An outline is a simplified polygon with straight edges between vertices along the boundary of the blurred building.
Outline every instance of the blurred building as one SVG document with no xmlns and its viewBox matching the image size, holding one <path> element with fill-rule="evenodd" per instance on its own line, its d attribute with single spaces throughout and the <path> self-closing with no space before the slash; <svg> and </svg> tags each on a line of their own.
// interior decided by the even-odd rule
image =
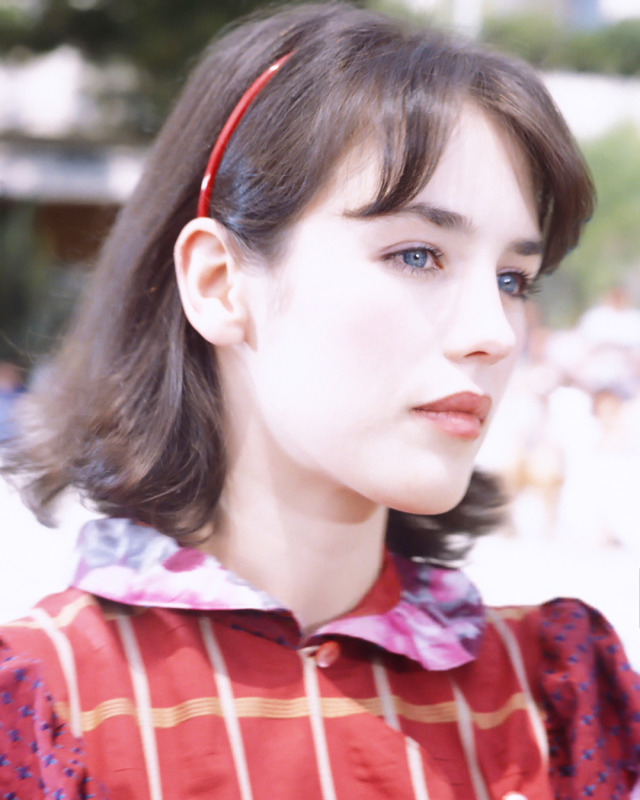
<svg viewBox="0 0 640 800">
<path fill-rule="evenodd" d="M 81 262 L 92 257 L 98 244 L 98 232 L 110 223 L 116 209 L 129 194 L 140 172 L 144 154 L 143 148 L 119 140 L 116 122 L 104 119 L 104 112 L 93 98 L 99 72 L 87 65 L 76 51 L 68 47 L 62 47 L 50 54 L 21 62 L 16 60 L 0 65 L 0 212 L 18 204 L 32 204 L 35 208 L 35 236 L 43 236 L 52 255 L 61 262 Z"/>
<path fill-rule="evenodd" d="M 118 117 L 117 91 L 112 91 L 113 102 L 101 105 L 99 98 L 112 82 L 132 80 L 123 68 L 120 74 L 106 73 L 87 64 L 73 48 L 63 47 L 40 57 L 22 57 L 17 53 L 0 64 L 0 358 L 25 365 L 49 350 L 83 286 L 87 266 L 92 264 L 120 205 L 130 193 L 141 171 L 145 148 L 126 139 Z"/>
<path fill-rule="evenodd" d="M 436 14 L 468 33 L 475 34 L 481 29 L 483 17 L 518 14 L 548 14 L 564 24 L 574 27 L 590 28 L 632 17 L 640 17 L 640 2 L 636 0 L 405 0 L 410 7 Z"/>
</svg>

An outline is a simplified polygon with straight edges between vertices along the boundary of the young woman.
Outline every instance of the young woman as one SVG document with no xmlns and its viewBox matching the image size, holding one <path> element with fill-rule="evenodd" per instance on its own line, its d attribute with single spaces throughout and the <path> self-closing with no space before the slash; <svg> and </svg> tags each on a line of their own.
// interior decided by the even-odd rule
<svg viewBox="0 0 640 800">
<path fill-rule="evenodd" d="M 524 65 L 445 36 L 341 4 L 302 6 L 247 20 L 216 42 L 201 61 L 157 142 L 143 177 L 108 241 L 73 330 L 54 364 L 23 408 L 23 430 L 6 468 L 23 476 L 24 494 L 41 517 L 64 487 L 74 486 L 106 515 L 81 531 L 74 587 L 41 603 L 30 617 L 3 628 L 0 782 L 5 798 L 319 798 L 434 798 L 438 800 L 627 797 L 637 768 L 640 743 L 640 689 L 614 634 L 600 615 L 576 601 L 557 600 L 538 608 L 487 609 L 463 574 L 449 565 L 460 541 L 493 524 L 499 497 L 491 481 L 473 473 L 473 462 L 522 344 L 526 300 L 539 276 L 552 270 L 575 242 L 592 209 L 592 185 L 568 130 L 539 80 Z"/>
</svg>

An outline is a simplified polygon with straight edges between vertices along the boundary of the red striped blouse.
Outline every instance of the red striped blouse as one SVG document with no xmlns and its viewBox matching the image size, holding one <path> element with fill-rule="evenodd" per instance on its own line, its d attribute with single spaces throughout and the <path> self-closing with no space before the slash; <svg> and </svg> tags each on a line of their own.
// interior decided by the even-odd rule
<svg viewBox="0 0 640 800">
<path fill-rule="evenodd" d="M 598 613 L 574 600 L 557 600 L 539 607 L 486 609 L 476 651 L 456 667 L 434 669 L 354 633 L 323 633 L 303 640 L 294 617 L 281 609 L 197 609 L 123 604 L 74 588 L 44 600 L 29 617 L 0 629 L 0 797 L 10 800 L 104 798 L 119 800 L 237 800 L 353 800 L 409 800 L 542 800 L 589 797 L 610 800 L 628 797 L 640 757 L 640 687 L 611 628 Z M 394 587 L 407 581 L 391 560 L 364 604 L 365 618 L 387 613 L 399 603 Z"/>
</svg>

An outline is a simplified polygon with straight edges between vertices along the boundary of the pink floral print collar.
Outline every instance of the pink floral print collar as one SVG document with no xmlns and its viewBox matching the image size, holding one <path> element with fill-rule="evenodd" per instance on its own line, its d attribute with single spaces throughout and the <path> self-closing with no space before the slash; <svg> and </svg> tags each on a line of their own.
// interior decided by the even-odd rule
<svg viewBox="0 0 640 800">
<path fill-rule="evenodd" d="M 106 518 L 89 521 L 82 527 L 76 549 L 78 562 L 72 584 L 79 589 L 109 600 L 136 606 L 225 611 L 251 610 L 294 616 L 274 598 L 255 588 L 226 569 L 214 558 L 196 549 L 181 546 L 174 539 L 127 519 Z M 315 631 L 314 637 L 337 634 L 365 640 L 418 662 L 426 669 L 439 670 L 451 669 L 473 660 L 477 654 L 485 622 L 483 605 L 475 587 L 460 570 L 440 568 L 390 554 L 378 580 L 359 609 L 331 621 Z"/>
</svg>

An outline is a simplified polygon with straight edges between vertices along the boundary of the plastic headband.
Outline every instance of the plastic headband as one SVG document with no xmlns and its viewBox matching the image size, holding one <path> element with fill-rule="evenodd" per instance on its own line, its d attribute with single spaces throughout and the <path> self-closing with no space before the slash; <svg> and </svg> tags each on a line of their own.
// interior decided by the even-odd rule
<svg viewBox="0 0 640 800">
<path fill-rule="evenodd" d="M 292 54 L 291 51 L 279 59 L 257 78 L 245 92 L 233 110 L 221 131 L 215 143 L 208 161 L 202 182 L 198 205 L 198 217 L 208 217 L 210 201 L 215 177 L 219 166 L 231 136 L 251 103 L 257 95 L 271 79 Z"/>
</svg>

